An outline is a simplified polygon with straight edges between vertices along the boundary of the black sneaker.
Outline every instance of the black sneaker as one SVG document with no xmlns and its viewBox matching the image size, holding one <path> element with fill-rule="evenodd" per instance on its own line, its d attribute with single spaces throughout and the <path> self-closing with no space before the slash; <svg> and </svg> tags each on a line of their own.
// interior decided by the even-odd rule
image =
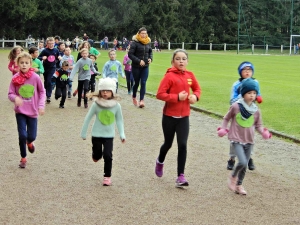
<svg viewBox="0 0 300 225">
<path fill-rule="evenodd" d="M 254 159 L 250 158 L 248 164 L 248 169 L 251 170 L 255 170 L 255 166 L 253 162 L 253 160 Z"/>
<path fill-rule="evenodd" d="M 50 97 L 47 97 L 47 103 L 50 103 L 51 101 Z"/>
<path fill-rule="evenodd" d="M 60 105 L 59 108 L 64 108 L 64 105 Z"/>
<path fill-rule="evenodd" d="M 235 160 L 231 159 L 229 159 L 228 162 L 227 166 L 227 170 L 233 170 L 235 164 Z"/>
</svg>

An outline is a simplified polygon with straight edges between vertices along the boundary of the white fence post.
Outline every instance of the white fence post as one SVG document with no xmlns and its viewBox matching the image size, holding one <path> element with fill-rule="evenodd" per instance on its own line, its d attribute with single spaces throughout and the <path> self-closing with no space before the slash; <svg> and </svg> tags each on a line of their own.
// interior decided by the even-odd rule
<svg viewBox="0 0 300 225">
<path fill-rule="evenodd" d="M 266 53 L 264 54 L 268 54 L 268 44 L 266 44 Z"/>
<path fill-rule="evenodd" d="M 184 42 L 182 42 L 182 49 L 184 49 Z"/>
<path fill-rule="evenodd" d="M 226 43 L 224 43 L 224 51 L 226 51 Z"/>
<path fill-rule="evenodd" d="M 14 39 L 14 48 L 16 45 L 16 39 Z"/>
<path fill-rule="evenodd" d="M 4 48 L 5 44 L 3 37 L 2 40 L 2 48 Z"/>
<path fill-rule="evenodd" d="M 170 42 L 168 42 L 168 50 L 170 50 Z"/>
<path fill-rule="evenodd" d="M 252 44 L 252 55 L 254 52 L 254 44 Z"/>
<path fill-rule="evenodd" d="M 210 43 L 210 51 L 212 51 L 212 43 Z"/>
<path fill-rule="evenodd" d="M 198 50 L 198 43 L 196 43 L 196 50 Z"/>
<path fill-rule="evenodd" d="M 237 44 L 237 54 L 239 54 L 239 52 L 240 44 Z"/>
<path fill-rule="evenodd" d="M 283 53 L 283 45 L 281 45 L 281 53 Z"/>
</svg>

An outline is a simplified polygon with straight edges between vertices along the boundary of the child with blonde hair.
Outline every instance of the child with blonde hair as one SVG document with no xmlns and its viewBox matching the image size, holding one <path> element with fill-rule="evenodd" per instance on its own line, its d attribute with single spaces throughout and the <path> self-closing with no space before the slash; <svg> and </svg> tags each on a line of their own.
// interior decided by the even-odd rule
<svg viewBox="0 0 300 225">
<path fill-rule="evenodd" d="M 18 66 L 20 71 L 13 76 L 9 88 L 8 97 L 10 101 L 14 103 L 15 107 L 14 108 L 16 118 L 19 137 L 19 143 L 21 158 L 19 166 L 21 168 L 25 168 L 27 163 L 27 159 L 26 144 L 28 149 L 31 154 L 35 151 L 35 147 L 34 142 L 36 138 L 37 134 L 37 121 L 38 115 L 43 115 L 45 106 L 45 90 L 42 82 L 38 74 L 36 74 L 32 68 L 32 59 L 29 53 L 24 52 L 19 54 L 16 60 Z"/>
<path fill-rule="evenodd" d="M 95 118 L 91 133 L 92 135 L 92 158 L 95 163 L 102 158 L 103 155 L 104 161 L 104 171 L 103 186 L 110 186 L 112 183 L 111 178 L 112 164 L 112 160 L 113 142 L 115 135 L 115 125 L 117 125 L 118 130 L 120 137 L 122 143 L 125 143 L 124 123 L 122 113 L 121 105 L 117 102 L 118 98 L 116 95 L 116 80 L 109 78 L 104 78 L 99 80 L 98 88 L 99 92 L 95 96 L 97 97 L 92 105 L 89 110 L 84 120 L 84 123 L 81 132 L 81 137 L 86 141 L 87 134 L 87 130 L 89 126 L 90 121 Z"/>
<path fill-rule="evenodd" d="M 16 59 L 19 54 L 25 50 L 20 46 L 18 46 L 18 45 L 11 49 L 11 50 L 8 56 L 9 61 L 8 68 L 12 73 L 12 75 L 17 74 L 15 73 L 19 72 L 18 63 L 17 65 Z"/>
</svg>

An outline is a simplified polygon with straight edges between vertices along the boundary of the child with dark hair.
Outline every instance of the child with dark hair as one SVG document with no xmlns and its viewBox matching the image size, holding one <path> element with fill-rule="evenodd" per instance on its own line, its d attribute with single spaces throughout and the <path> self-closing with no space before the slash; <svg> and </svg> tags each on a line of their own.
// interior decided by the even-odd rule
<svg viewBox="0 0 300 225">
<path fill-rule="evenodd" d="M 44 68 L 42 63 L 38 58 L 39 52 L 37 47 L 33 47 L 29 48 L 29 54 L 31 55 L 32 59 L 32 67 L 37 74 L 40 75 L 44 73 Z"/>
<path fill-rule="evenodd" d="M 89 84 L 89 89 L 92 93 L 93 92 L 95 91 L 96 79 L 96 75 L 92 70 L 91 72 L 91 78 Z M 90 54 L 89 57 L 92 61 L 93 67 L 94 67 L 97 72 L 98 70 L 98 69 L 96 61 L 97 57 L 93 54 Z"/>
<path fill-rule="evenodd" d="M 258 81 L 254 78 L 253 79 L 254 70 L 254 66 L 251 62 L 245 61 L 238 66 L 238 71 L 240 78 L 233 84 L 231 92 L 230 101 L 230 105 L 231 105 L 235 102 L 242 97 L 240 92 L 240 88 L 241 82 L 245 79 L 250 78 L 257 82 L 258 88 L 258 90 L 256 100 L 258 103 L 262 103 L 262 99 L 261 95 Z M 228 170 L 232 170 L 234 166 L 235 162 L 235 154 L 232 148 L 232 146 L 230 143 L 230 158 L 227 162 L 227 168 Z M 250 158 L 248 166 L 249 170 L 254 170 L 255 168 L 254 163 L 252 158 Z"/>
<path fill-rule="evenodd" d="M 127 88 L 129 96 L 131 94 L 134 83 L 134 80 L 131 69 L 132 69 L 131 66 L 132 60 L 129 58 L 128 53 L 128 52 L 130 48 L 130 44 L 126 49 L 127 54 L 125 55 L 123 60 L 124 70 L 126 78 Z"/>
<path fill-rule="evenodd" d="M 59 108 L 64 108 L 64 105 L 67 93 L 67 86 L 69 82 L 69 76 L 68 78 L 69 72 L 68 73 L 69 67 L 69 63 L 68 61 L 64 61 L 63 63 L 62 61 L 62 67 L 56 71 L 52 78 L 52 82 L 55 83 L 56 88 L 55 91 L 55 99 L 58 100 L 61 96 L 61 102 L 60 100 Z"/>
<path fill-rule="evenodd" d="M 60 67 L 61 67 L 63 62 L 66 61 L 70 62 L 69 63 L 69 67 L 68 72 L 69 76 L 73 68 L 73 66 L 75 63 L 74 57 L 71 53 L 71 49 L 70 47 L 66 47 L 64 53 L 60 62 Z M 68 90 L 68 98 L 71 98 L 72 88 L 72 82 L 70 81 L 68 81 L 68 86 L 67 84 Z"/>
<path fill-rule="evenodd" d="M 241 98 L 231 105 L 230 109 L 224 117 L 223 120 L 222 126 L 218 128 L 218 136 L 222 137 L 227 134 L 230 141 L 233 149 L 238 158 L 239 161 L 237 165 L 229 176 L 228 182 L 228 186 L 230 190 L 234 191 L 239 194 L 246 195 L 247 193 L 242 185 L 246 172 L 247 167 L 254 144 L 254 135 L 256 130 L 261 134 L 264 139 L 269 139 L 272 135 L 267 129 L 262 127 L 262 120 L 260 111 L 258 107 L 255 103 L 259 90 L 258 83 L 254 80 L 250 78 L 242 80 L 240 87 Z M 231 121 L 229 130 L 226 128 Z"/>
</svg>

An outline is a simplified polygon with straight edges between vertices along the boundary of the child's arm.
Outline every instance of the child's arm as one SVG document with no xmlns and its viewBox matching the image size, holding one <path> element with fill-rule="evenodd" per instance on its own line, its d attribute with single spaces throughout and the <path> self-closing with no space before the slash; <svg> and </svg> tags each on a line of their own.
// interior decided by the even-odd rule
<svg viewBox="0 0 300 225">
<path fill-rule="evenodd" d="M 170 80 L 168 74 L 166 74 L 163 78 L 159 86 L 156 96 L 157 99 L 167 102 L 177 102 L 183 99 L 180 99 L 181 96 L 179 95 L 184 95 L 184 93 L 181 94 L 181 92 L 179 93 L 169 93 L 169 90 L 172 85 L 172 80 Z M 187 94 L 186 95 L 187 97 Z"/>
<path fill-rule="evenodd" d="M 89 124 L 95 113 L 95 109 L 96 105 L 95 104 L 97 103 L 93 103 L 86 116 L 85 117 L 83 125 L 81 131 L 81 136 L 83 140 L 85 140 L 87 135 L 87 130 L 89 126 Z"/>
<path fill-rule="evenodd" d="M 91 62 L 90 68 L 93 73 L 99 75 L 100 74 L 94 67 L 92 63 Z"/>
<path fill-rule="evenodd" d="M 122 68 L 122 65 L 119 61 L 118 66 L 118 72 L 121 76 L 122 78 L 126 78 L 124 71 Z"/>
<path fill-rule="evenodd" d="M 17 93 L 16 88 L 12 81 L 11 82 L 9 87 L 8 98 L 11 102 L 14 102 L 15 106 L 20 106 L 24 103 L 23 102 L 22 98 L 19 97 Z"/>
<path fill-rule="evenodd" d="M 79 70 L 79 66 L 80 62 L 78 61 L 74 66 L 71 72 L 69 79 L 71 81 L 73 81 L 74 77 L 78 71 Z"/>
<path fill-rule="evenodd" d="M 38 92 L 39 97 L 39 101 L 38 105 L 39 115 L 43 115 L 45 111 L 45 104 L 46 94 L 45 89 L 43 83 L 41 79 L 38 79 L 37 86 L 36 88 Z"/>
<path fill-rule="evenodd" d="M 199 84 L 195 76 L 194 75 L 193 73 L 192 76 L 192 83 L 191 88 L 193 92 L 193 94 L 188 96 L 189 102 L 190 104 L 194 104 L 195 102 L 199 101 L 201 93 L 201 89 Z"/>
<path fill-rule="evenodd" d="M 42 63 L 38 58 L 38 71 L 36 72 L 40 72 L 38 73 L 42 74 L 44 73 L 44 68 Z"/>
<path fill-rule="evenodd" d="M 8 69 L 14 74 L 17 72 L 18 72 L 20 71 L 16 68 L 15 67 L 15 61 L 13 60 L 11 61 L 10 61 L 8 65 Z"/>
<path fill-rule="evenodd" d="M 124 131 L 124 124 L 122 112 L 121 106 L 118 102 L 117 106 L 118 104 L 118 109 L 116 113 L 116 123 L 120 137 L 122 142 L 124 143 L 126 139 Z"/>
<path fill-rule="evenodd" d="M 107 73 L 107 70 L 108 66 L 107 65 L 109 64 L 105 63 L 105 65 L 103 67 L 102 73 L 102 77 L 105 78 Z"/>
</svg>

